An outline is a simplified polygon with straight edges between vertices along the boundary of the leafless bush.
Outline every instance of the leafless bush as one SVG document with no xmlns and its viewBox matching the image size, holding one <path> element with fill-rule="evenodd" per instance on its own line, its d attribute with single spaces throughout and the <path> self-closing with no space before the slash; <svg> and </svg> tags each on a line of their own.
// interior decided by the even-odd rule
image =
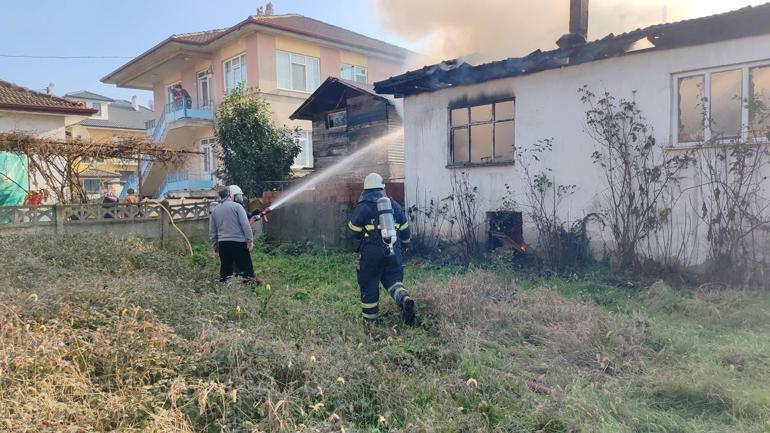
<svg viewBox="0 0 770 433">
<path fill-rule="evenodd" d="M 597 147 L 592 156 L 594 164 L 599 167 L 605 179 L 606 189 L 603 213 L 610 228 L 615 245 L 614 260 L 619 267 L 637 267 L 640 261 L 639 252 L 641 245 L 660 225 L 660 216 L 664 211 L 662 198 L 677 174 L 688 165 L 690 160 L 687 155 L 678 154 L 670 157 L 657 147 L 653 132 L 634 99 L 618 99 L 608 92 L 597 95 L 585 86 L 579 89 L 581 100 L 587 108 L 586 115 L 586 133 L 595 140 Z"/>
<path fill-rule="evenodd" d="M 714 143 L 703 143 L 696 148 L 694 154 L 701 180 L 698 190 L 701 200 L 699 212 L 701 220 L 706 225 L 709 256 L 708 274 L 713 280 L 747 286 L 766 286 L 768 266 L 767 239 L 770 221 L 770 205 L 763 185 L 767 183 L 768 158 L 770 154 L 765 144 L 749 140 L 732 140 L 726 143 L 716 139 Z"/>
<path fill-rule="evenodd" d="M 479 230 L 482 224 L 480 217 L 481 213 L 479 201 L 479 187 L 471 185 L 468 173 L 452 173 L 451 182 L 452 193 L 449 197 L 450 223 L 455 227 L 459 235 L 459 243 L 464 260 L 470 262 L 479 257 L 482 253 Z"/>
<path fill-rule="evenodd" d="M 538 234 L 536 252 L 545 265 L 553 269 L 562 269 L 584 264 L 592 259 L 585 227 L 589 221 L 596 218 L 592 215 L 568 227 L 568 222 L 561 217 L 561 208 L 565 200 L 572 196 L 577 188 L 576 184 L 564 184 L 558 183 L 550 167 L 542 167 L 540 171 L 533 171 L 533 167 L 540 163 L 553 148 L 553 139 L 544 139 L 530 146 L 523 146 L 518 149 L 517 155 L 523 175 L 525 208 L 530 219 L 534 225 Z"/>
<path fill-rule="evenodd" d="M 448 198 L 439 199 L 433 198 L 429 198 L 425 192 L 421 195 L 418 188 L 415 203 L 407 208 L 407 212 L 412 230 L 412 239 L 410 247 L 414 253 L 432 256 L 438 252 L 444 238 L 444 231 L 448 226 L 450 231 L 453 224 L 449 217 L 449 209 Z"/>
</svg>

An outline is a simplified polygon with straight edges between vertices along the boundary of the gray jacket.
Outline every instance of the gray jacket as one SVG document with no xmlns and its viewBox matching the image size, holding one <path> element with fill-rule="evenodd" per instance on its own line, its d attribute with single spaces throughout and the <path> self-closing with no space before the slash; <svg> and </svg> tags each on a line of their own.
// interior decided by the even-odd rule
<svg viewBox="0 0 770 433">
<path fill-rule="evenodd" d="M 219 242 L 225 241 L 244 242 L 253 241 L 253 233 L 245 210 L 243 206 L 231 200 L 227 199 L 215 207 L 210 216 L 209 229 L 209 235 L 212 245 L 216 250 Z"/>
</svg>

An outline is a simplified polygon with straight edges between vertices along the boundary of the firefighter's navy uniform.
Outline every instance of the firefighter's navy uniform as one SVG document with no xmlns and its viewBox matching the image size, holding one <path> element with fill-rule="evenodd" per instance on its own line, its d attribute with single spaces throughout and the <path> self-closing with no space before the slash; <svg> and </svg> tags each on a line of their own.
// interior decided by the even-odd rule
<svg viewBox="0 0 770 433">
<path fill-rule="evenodd" d="M 402 208 L 397 202 L 391 199 L 395 226 L 398 236 L 394 246 L 392 255 L 388 255 L 386 245 L 383 241 L 378 225 L 379 216 L 377 206 L 377 200 L 384 196 L 384 191 L 381 187 L 364 190 L 347 226 L 360 237 L 360 257 L 357 273 L 358 282 L 360 287 L 362 314 L 365 321 L 376 321 L 379 316 L 379 286 L 381 282 L 400 308 L 403 319 L 409 325 L 414 321 L 414 302 L 403 285 L 402 245 L 410 242 L 410 228 Z"/>
</svg>

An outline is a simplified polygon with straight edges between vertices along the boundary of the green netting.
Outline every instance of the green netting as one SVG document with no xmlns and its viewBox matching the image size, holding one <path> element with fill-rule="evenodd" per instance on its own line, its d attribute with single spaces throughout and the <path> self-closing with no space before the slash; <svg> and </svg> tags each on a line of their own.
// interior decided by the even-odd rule
<svg viewBox="0 0 770 433">
<path fill-rule="evenodd" d="M 28 166 L 26 156 L 8 152 L 0 152 L 0 206 L 17 206 L 22 204 L 27 192 L 29 188 L 28 177 Z"/>
</svg>

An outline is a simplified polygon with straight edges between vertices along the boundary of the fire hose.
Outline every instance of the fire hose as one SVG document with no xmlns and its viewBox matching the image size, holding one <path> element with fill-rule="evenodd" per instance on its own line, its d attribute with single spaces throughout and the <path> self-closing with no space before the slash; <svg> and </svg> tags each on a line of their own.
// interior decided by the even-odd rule
<svg viewBox="0 0 770 433">
<path fill-rule="evenodd" d="M 166 207 L 161 203 L 157 201 L 149 199 L 145 201 L 155 204 L 159 205 L 167 215 L 172 226 L 177 230 L 184 240 L 188 248 L 189 254 L 191 257 L 193 254 L 193 250 L 190 241 L 184 233 L 175 223 L 172 216 Z"/>
</svg>

